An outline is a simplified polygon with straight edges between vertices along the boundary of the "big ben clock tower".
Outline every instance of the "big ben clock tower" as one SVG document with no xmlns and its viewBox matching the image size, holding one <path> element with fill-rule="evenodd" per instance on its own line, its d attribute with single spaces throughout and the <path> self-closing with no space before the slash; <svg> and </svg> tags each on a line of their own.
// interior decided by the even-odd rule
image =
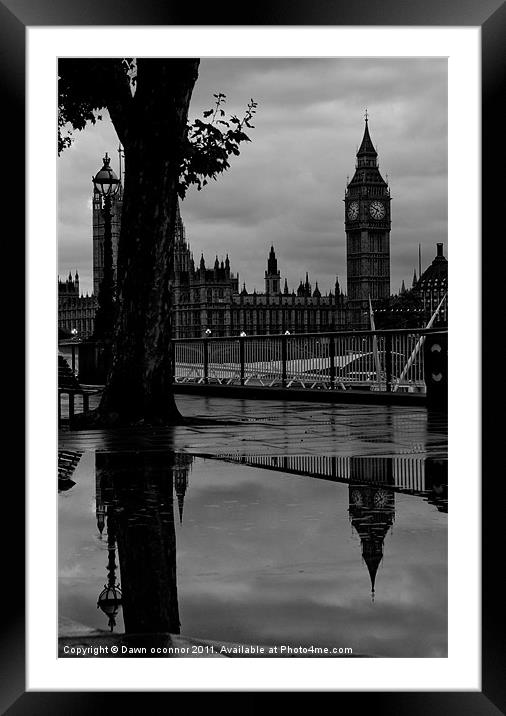
<svg viewBox="0 0 506 716">
<path fill-rule="evenodd" d="M 375 301 L 388 298 L 390 294 L 390 232 L 391 222 L 390 203 L 391 199 L 389 187 L 381 175 L 378 167 L 377 154 L 369 134 L 367 113 L 366 112 L 364 136 L 357 154 L 356 170 L 352 180 L 348 183 L 345 195 L 345 228 L 347 240 L 347 282 L 349 321 L 351 328 L 366 329 L 370 328 L 369 309 L 369 296 L 374 307 Z"/>
</svg>

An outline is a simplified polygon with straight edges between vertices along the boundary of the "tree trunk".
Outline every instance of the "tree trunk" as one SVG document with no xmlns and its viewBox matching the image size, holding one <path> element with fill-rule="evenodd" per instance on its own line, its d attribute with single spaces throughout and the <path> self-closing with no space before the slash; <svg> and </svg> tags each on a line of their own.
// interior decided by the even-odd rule
<svg viewBox="0 0 506 716">
<path fill-rule="evenodd" d="M 181 417 L 175 403 L 172 385 L 172 343 L 171 316 L 174 257 L 174 233 L 178 198 L 177 193 L 183 139 L 185 135 L 189 104 L 198 69 L 198 60 L 147 59 L 138 61 L 136 90 L 126 118 L 123 109 L 110 108 L 111 117 L 125 150 L 125 182 L 122 219 L 118 253 L 118 313 L 113 344 L 113 362 L 97 414 L 98 421 L 116 424 L 130 424 L 144 422 L 150 424 L 169 424 L 179 421 Z"/>
</svg>

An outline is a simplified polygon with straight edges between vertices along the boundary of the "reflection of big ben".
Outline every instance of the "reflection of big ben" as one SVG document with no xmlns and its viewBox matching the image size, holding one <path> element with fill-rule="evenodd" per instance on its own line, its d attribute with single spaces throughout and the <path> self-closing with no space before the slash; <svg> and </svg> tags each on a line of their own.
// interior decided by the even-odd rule
<svg viewBox="0 0 506 716">
<path fill-rule="evenodd" d="M 188 475 L 193 460 L 193 456 L 182 453 L 179 453 L 174 455 L 174 466 L 173 470 L 174 478 L 174 487 L 177 498 L 180 522 L 182 525 L 183 519 L 184 501 L 189 479 Z"/>
<path fill-rule="evenodd" d="M 352 458 L 350 460 L 349 511 L 351 524 L 360 537 L 363 557 L 370 575 L 372 594 L 374 598 L 376 574 L 383 557 L 384 539 L 395 519 L 395 492 L 387 486 L 393 483 L 392 458 Z M 383 485 L 361 484 L 353 480 L 371 481 L 370 470 L 378 471 L 379 462 L 384 479 Z"/>
</svg>

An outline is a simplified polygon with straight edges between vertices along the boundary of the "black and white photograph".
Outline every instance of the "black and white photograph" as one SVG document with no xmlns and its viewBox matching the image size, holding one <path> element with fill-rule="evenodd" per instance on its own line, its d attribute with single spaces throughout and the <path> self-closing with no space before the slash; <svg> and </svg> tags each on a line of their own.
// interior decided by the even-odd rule
<svg viewBox="0 0 506 716">
<path fill-rule="evenodd" d="M 58 364 L 58 657 L 63 658 L 448 658 L 448 329 L 449 325 L 448 246 L 448 61 L 446 57 L 367 57 L 360 57 L 59 57 L 58 66 L 58 253 L 57 282 Z"/>
<path fill-rule="evenodd" d="M 499 620 L 503 502 L 500 491 L 500 332 L 501 159 L 500 99 L 504 93 L 506 10 L 503 0 L 459 0 L 368 3 L 257 3 L 245 7 L 187 6 L 169 1 L 0 0 L 0 29 L 6 221 L 4 266 L 18 278 L 5 314 L 13 399 L 4 399 L 9 437 L 24 433 L 15 410 L 25 411 L 24 481 L 22 452 L 6 441 L 16 466 L 6 469 L 4 570 L 11 593 L 2 628 L 0 710 L 10 716 L 103 713 L 126 706 L 155 710 L 171 705 L 173 692 L 335 692 L 341 707 L 370 706 L 376 713 L 497 715 L 506 702 Z"/>
<path fill-rule="evenodd" d="M 4 403 L 7 455 L 15 460 L 5 471 L 4 582 L 10 588 L 0 643 L 0 712 L 9 716 L 105 713 L 122 707 L 162 712 L 179 692 L 331 692 L 341 708 L 369 707 L 376 713 L 495 716 L 506 709 L 500 568 L 504 510 L 500 482 L 500 353 L 502 182 L 501 105 L 505 83 L 505 0 L 428 0 L 339 3 L 325 1 L 198 6 L 164 0 L 85 0 L 0 0 L 5 269 L 16 276 L 15 291 L 6 290 L 4 339 L 10 350 Z"/>
</svg>

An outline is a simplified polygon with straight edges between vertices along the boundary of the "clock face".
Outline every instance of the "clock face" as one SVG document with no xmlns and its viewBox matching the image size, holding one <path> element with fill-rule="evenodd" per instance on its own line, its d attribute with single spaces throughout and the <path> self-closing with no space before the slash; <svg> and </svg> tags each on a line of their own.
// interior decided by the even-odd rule
<svg viewBox="0 0 506 716">
<path fill-rule="evenodd" d="M 370 205 L 369 209 L 371 217 L 376 220 L 380 220 L 384 218 L 386 213 L 385 207 L 383 203 L 379 201 L 373 201 Z"/>
<path fill-rule="evenodd" d="M 380 489 L 375 493 L 374 498 L 374 502 L 376 507 L 380 507 L 381 508 L 386 506 L 388 502 L 388 492 L 382 489 Z"/>
<path fill-rule="evenodd" d="M 355 506 L 360 506 L 363 504 L 363 500 L 361 492 L 356 489 L 352 491 L 351 498 L 351 500 Z"/>
<path fill-rule="evenodd" d="M 359 212 L 359 206 L 358 202 L 354 201 L 353 200 L 348 207 L 348 218 L 351 220 L 355 220 L 358 218 Z"/>
</svg>

